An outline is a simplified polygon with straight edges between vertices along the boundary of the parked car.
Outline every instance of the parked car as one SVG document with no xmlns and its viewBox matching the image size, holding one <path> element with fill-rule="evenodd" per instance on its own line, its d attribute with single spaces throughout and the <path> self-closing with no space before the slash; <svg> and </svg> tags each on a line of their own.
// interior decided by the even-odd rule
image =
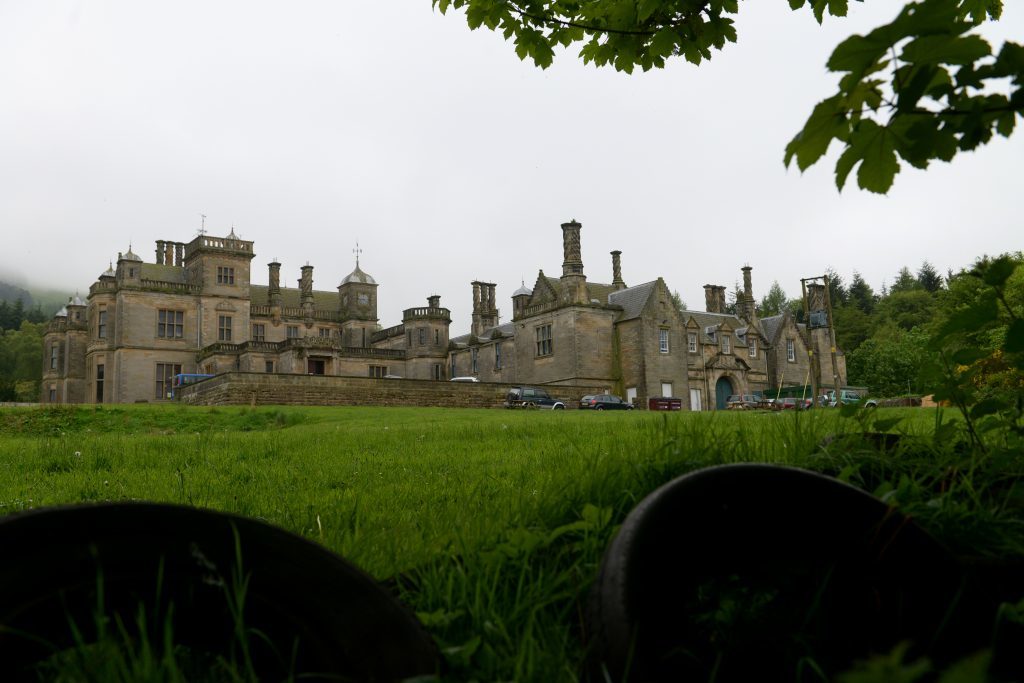
<svg viewBox="0 0 1024 683">
<path fill-rule="evenodd" d="M 632 410 L 635 406 L 617 396 L 608 394 L 601 394 L 597 395 L 588 395 L 581 398 L 579 406 L 580 409 L 606 410 Z"/>
<path fill-rule="evenodd" d="M 780 410 L 795 409 L 800 410 L 810 408 L 812 404 L 812 400 L 808 398 L 804 399 L 793 397 L 779 398 L 775 403 L 776 409 Z"/>
<path fill-rule="evenodd" d="M 760 395 L 730 395 L 727 399 L 727 407 L 730 409 L 754 409 L 760 407 L 761 399 Z"/>
<path fill-rule="evenodd" d="M 566 405 L 563 400 L 553 398 L 542 388 L 524 386 L 522 387 L 512 387 L 507 394 L 504 404 L 506 408 L 545 408 L 555 410 L 565 409 Z"/>
<path fill-rule="evenodd" d="M 852 389 L 840 389 L 837 403 L 837 395 L 835 390 L 828 390 L 822 395 L 820 405 L 827 405 L 830 407 L 836 407 L 838 403 L 845 405 L 859 404 L 862 400 L 862 396 L 860 392 Z"/>
<path fill-rule="evenodd" d="M 449 380 L 451 382 L 474 383 L 481 381 L 477 378 L 472 376 L 462 376 L 458 377 L 454 377 Z"/>
</svg>

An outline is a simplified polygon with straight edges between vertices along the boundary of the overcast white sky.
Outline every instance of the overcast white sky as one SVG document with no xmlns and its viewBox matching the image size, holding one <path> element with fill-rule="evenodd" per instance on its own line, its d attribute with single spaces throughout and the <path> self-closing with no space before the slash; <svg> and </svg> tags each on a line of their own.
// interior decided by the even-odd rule
<svg viewBox="0 0 1024 683">
<path fill-rule="evenodd" d="M 815 104 L 835 90 L 823 64 L 840 39 L 890 20 L 902 3 L 880 0 L 851 4 L 851 17 L 818 26 L 808 11 L 791 12 L 784 0 L 742 2 L 738 41 L 698 68 L 680 60 L 661 71 L 630 75 L 584 66 L 571 49 L 545 71 L 520 61 L 498 33 L 469 30 L 462 15 L 433 13 L 430 0 L 261 2 L 1 1 L 0 9 L 0 278 L 84 292 L 128 244 L 152 263 L 155 239 L 191 240 L 203 214 L 210 234 L 237 233 L 255 242 L 254 283 L 267 284 L 266 264 L 275 256 L 283 263 L 282 281 L 293 288 L 306 261 L 313 265 L 316 289 L 333 289 L 353 267 L 353 247 L 360 242 L 363 268 L 378 280 L 381 325 L 398 324 L 403 308 L 419 306 L 434 292 L 453 311 L 453 335 L 468 330 L 472 279 L 495 281 L 503 320 L 511 317 L 511 294 L 524 278 L 530 287 L 539 268 L 557 277 L 562 262 L 560 222 L 580 220 L 585 271 L 592 281 L 611 282 L 610 250 L 621 249 L 625 282 L 635 285 L 661 276 L 694 308 L 703 308 L 703 283 L 733 285 L 749 262 L 758 299 L 776 279 L 792 297 L 799 293 L 799 279 L 833 268 L 847 279 L 858 269 L 876 290 L 905 264 L 915 270 L 925 258 L 942 271 L 967 265 L 978 255 L 1021 249 L 1024 131 L 924 172 L 904 166 L 889 197 L 833 187 L 834 154 L 803 175 L 782 165 L 783 149 Z M 992 41 L 1024 40 L 1024 3 L 1007 3 L 1004 20 L 985 29 Z"/>
</svg>

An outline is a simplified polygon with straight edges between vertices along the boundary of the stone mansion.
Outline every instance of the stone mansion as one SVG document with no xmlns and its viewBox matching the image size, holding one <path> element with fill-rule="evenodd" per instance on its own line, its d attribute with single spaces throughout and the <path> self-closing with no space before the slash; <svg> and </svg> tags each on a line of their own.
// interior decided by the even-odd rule
<svg viewBox="0 0 1024 683">
<path fill-rule="evenodd" d="M 252 284 L 253 242 L 237 238 L 200 235 L 187 243 L 158 240 L 153 263 L 146 263 L 130 249 L 90 287 L 86 302 L 75 296 L 57 315 L 44 334 L 42 403 L 126 403 L 170 400 L 173 378 L 178 374 L 273 373 L 443 381 L 455 376 L 473 376 L 484 382 L 541 384 L 620 394 L 644 407 L 648 397 L 677 396 L 692 410 L 723 408 L 727 396 L 806 382 L 816 360 L 827 386 L 833 375 L 829 356 L 808 351 L 829 348 L 822 329 L 808 330 L 787 315 L 759 319 L 755 310 L 750 267 L 743 268 L 744 289 L 734 313 L 727 313 L 724 286 L 705 285 L 706 311 L 677 310 L 663 278 L 628 287 L 621 272 L 621 251 L 611 251 L 611 284 L 588 281 L 580 253 L 581 224 L 573 221 L 562 224 L 563 261 L 561 277 L 548 277 L 541 269 L 532 288 L 522 287 L 512 294 L 512 320 L 501 323 L 494 283 L 472 282 L 473 305 L 470 332 L 450 339 L 451 312 L 440 305 L 440 296 L 427 296 L 426 305 L 404 309 L 401 324 L 382 329 L 377 318 L 377 282 L 358 265 L 332 292 L 313 289 L 313 266 L 302 266 L 298 289 L 280 287 L 281 263 L 268 263 L 267 285 Z M 845 382 L 845 362 L 840 352 L 835 373 Z"/>
</svg>

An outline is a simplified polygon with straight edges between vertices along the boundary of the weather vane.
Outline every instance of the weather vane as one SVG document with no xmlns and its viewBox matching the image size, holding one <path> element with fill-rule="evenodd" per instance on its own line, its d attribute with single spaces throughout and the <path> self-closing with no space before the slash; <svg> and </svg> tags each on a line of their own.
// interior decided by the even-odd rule
<svg viewBox="0 0 1024 683">
<path fill-rule="evenodd" d="M 357 269 L 359 266 L 359 258 L 362 250 L 359 246 L 358 240 L 356 244 L 356 247 L 352 250 L 356 257 L 356 263 Z"/>
<path fill-rule="evenodd" d="M 201 216 L 201 227 L 198 232 L 199 235 L 204 235 L 206 234 L 205 225 L 205 221 L 206 215 L 201 213 L 202 214 L 198 214 Z"/>
</svg>

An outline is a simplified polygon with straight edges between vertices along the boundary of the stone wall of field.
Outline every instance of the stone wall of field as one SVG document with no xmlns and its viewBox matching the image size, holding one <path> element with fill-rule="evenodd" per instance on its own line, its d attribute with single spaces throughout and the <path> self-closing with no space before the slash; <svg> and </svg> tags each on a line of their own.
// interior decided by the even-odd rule
<svg viewBox="0 0 1024 683">
<path fill-rule="evenodd" d="M 314 406 L 343 405 L 379 406 L 425 406 L 450 407 L 501 408 L 510 385 L 505 383 L 457 383 L 441 381 L 287 374 L 228 372 L 184 388 L 180 392 L 181 402 L 196 405 L 303 405 Z M 582 395 L 595 393 L 593 387 L 559 386 L 548 387 L 550 395 L 565 401 L 567 409 L 575 409 Z"/>
</svg>

